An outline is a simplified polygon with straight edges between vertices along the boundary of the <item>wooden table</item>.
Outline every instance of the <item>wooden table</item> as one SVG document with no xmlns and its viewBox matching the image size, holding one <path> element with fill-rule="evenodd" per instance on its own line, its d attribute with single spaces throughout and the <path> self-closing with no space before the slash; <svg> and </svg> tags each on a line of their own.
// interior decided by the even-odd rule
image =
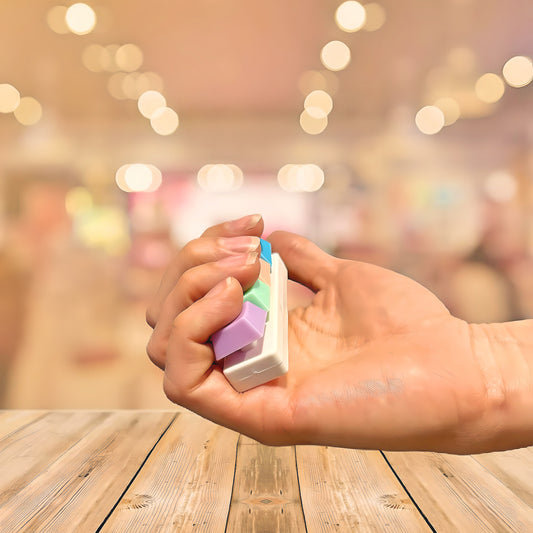
<svg viewBox="0 0 533 533">
<path fill-rule="evenodd" d="M 321 447 L 267 447 L 184 411 L 0 411 L 0 529 L 1 533 L 28 532 L 199 532 L 324 532 L 355 531 L 420 532 L 533 532 L 533 448 L 473 456 L 459 456 L 431 453 L 388 453 Z"/>
</svg>

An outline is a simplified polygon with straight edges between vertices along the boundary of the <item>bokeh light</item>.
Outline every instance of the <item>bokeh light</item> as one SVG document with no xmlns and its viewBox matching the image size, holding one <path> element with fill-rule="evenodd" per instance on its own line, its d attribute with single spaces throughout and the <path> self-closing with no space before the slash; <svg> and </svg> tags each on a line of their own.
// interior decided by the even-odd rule
<svg viewBox="0 0 533 533">
<path fill-rule="evenodd" d="M 67 6 L 58 5 L 51 8 L 47 13 L 46 19 L 47 23 L 51 30 L 58 34 L 65 34 L 69 33 L 69 29 L 66 22 Z"/>
<path fill-rule="evenodd" d="M 328 124 L 328 119 L 327 115 L 322 116 L 317 118 L 313 116 L 305 109 L 300 116 L 300 125 L 303 130 L 307 133 L 311 135 L 316 135 L 322 133 L 326 128 Z"/>
<path fill-rule="evenodd" d="M 450 97 L 442 97 L 435 101 L 434 105 L 442 111 L 444 115 L 444 125 L 446 126 L 454 124 L 461 116 L 461 112 L 460 107 L 458 103 L 454 98 Z"/>
<path fill-rule="evenodd" d="M 125 183 L 131 191 L 138 192 L 147 190 L 152 185 L 152 173 L 150 168 L 144 164 L 131 164 L 126 170 L 124 176 Z"/>
<path fill-rule="evenodd" d="M 516 196 L 517 190 L 517 183 L 515 178 L 512 174 L 505 170 L 497 170 L 488 175 L 484 185 L 484 190 L 487 196 L 493 201 L 502 203 L 510 201 Z"/>
<path fill-rule="evenodd" d="M 138 102 L 138 108 L 142 115 L 147 118 L 150 119 L 154 113 L 157 109 L 166 107 L 166 100 L 164 96 L 159 92 L 154 90 L 148 90 L 140 95 Z"/>
<path fill-rule="evenodd" d="M 333 101 L 330 95 L 326 92 L 322 90 L 315 90 L 308 94 L 304 102 L 304 108 L 312 118 L 322 118 L 328 115 L 331 111 L 333 107 Z"/>
<path fill-rule="evenodd" d="M 379 30 L 384 24 L 386 20 L 386 11 L 380 4 L 376 3 L 369 3 L 364 5 L 366 17 L 365 23 L 362 29 L 370 32 Z"/>
<path fill-rule="evenodd" d="M 128 99 L 123 89 L 123 82 L 127 74 L 122 72 L 117 72 L 110 76 L 107 83 L 107 88 L 110 94 L 115 98 L 119 100 L 123 100 Z"/>
<path fill-rule="evenodd" d="M 115 54 L 115 62 L 119 69 L 128 72 L 132 72 L 138 70 L 142 65 L 144 58 L 143 53 L 137 45 L 130 43 L 122 45 L 118 48 Z"/>
<path fill-rule="evenodd" d="M 162 182 L 162 173 L 155 165 L 140 163 L 132 163 L 123 165 L 116 171 L 115 180 L 119 188 L 125 192 L 152 192 L 157 190 L 160 186 Z"/>
<path fill-rule="evenodd" d="M 172 109 L 168 107 L 160 107 L 154 111 L 150 118 L 151 125 L 154 131 L 160 135 L 169 135 L 175 132 L 179 124 L 179 118 L 176 112 Z"/>
<path fill-rule="evenodd" d="M 0 113 L 10 113 L 14 111 L 19 106 L 20 102 L 20 93 L 13 85 L 9 84 L 0 84 Z"/>
<path fill-rule="evenodd" d="M 482 102 L 489 103 L 494 103 L 501 99 L 505 91 L 505 84 L 501 77 L 493 73 L 486 73 L 477 80 L 475 86 L 475 91 L 477 96 Z"/>
<path fill-rule="evenodd" d="M 65 199 L 65 207 L 68 214 L 74 216 L 89 210 L 93 207 L 93 199 L 91 193 L 84 187 L 74 187 L 67 192 Z"/>
<path fill-rule="evenodd" d="M 18 122 L 23 125 L 28 126 L 33 125 L 40 121 L 42 114 L 42 106 L 35 98 L 31 97 L 24 97 L 20 99 L 19 106 L 14 110 L 14 114 Z"/>
<path fill-rule="evenodd" d="M 105 49 L 103 46 L 96 44 L 91 44 L 86 46 L 83 50 L 82 55 L 82 60 L 83 64 L 89 71 L 94 72 L 100 72 L 104 70 L 104 61 L 103 57 L 105 53 Z"/>
<path fill-rule="evenodd" d="M 327 69 L 334 71 L 339 71 L 344 69 L 349 64 L 351 57 L 350 49 L 346 44 L 341 41 L 335 40 L 329 42 L 322 48 L 320 57 L 323 64 Z"/>
<path fill-rule="evenodd" d="M 198 171 L 197 178 L 198 183 L 202 189 L 211 192 L 227 192 L 240 188 L 243 182 L 243 172 L 237 165 L 231 164 L 206 164 Z"/>
<path fill-rule="evenodd" d="M 319 190 L 324 184 L 324 172 L 317 164 L 287 164 L 280 169 L 277 176 L 280 187 L 287 192 L 314 192 Z"/>
<path fill-rule="evenodd" d="M 335 15 L 335 19 L 338 26 L 341 30 L 348 32 L 355 32 L 362 28 L 366 20 L 366 15 L 365 8 L 359 2 L 350 0 L 342 3 L 337 9 Z"/>
<path fill-rule="evenodd" d="M 533 79 L 533 63 L 530 57 L 523 56 L 515 56 L 506 62 L 502 69 L 504 78 L 508 85 L 517 88 L 528 85 Z"/>
<path fill-rule="evenodd" d="M 78 35 L 84 35 L 90 33 L 94 28 L 96 24 L 96 15 L 93 9 L 85 3 L 77 3 L 70 6 L 67 10 L 65 16 L 66 23 L 70 31 Z"/>
<path fill-rule="evenodd" d="M 443 111 L 439 107 L 433 106 L 425 106 L 416 113 L 415 122 L 419 130 L 426 135 L 432 135 L 437 133 L 445 126 L 445 119 Z"/>
</svg>

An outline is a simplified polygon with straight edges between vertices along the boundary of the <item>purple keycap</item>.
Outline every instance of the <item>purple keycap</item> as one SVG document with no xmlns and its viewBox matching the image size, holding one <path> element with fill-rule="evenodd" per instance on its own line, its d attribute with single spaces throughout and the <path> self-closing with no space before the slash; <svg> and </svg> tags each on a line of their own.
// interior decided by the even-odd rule
<svg viewBox="0 0 533 533">
<path fill-rule="evenodd" d="M 244 302 L 242 310 L 238 317 L 228 325 L 213 334 L 211 338 L 216 360 L 219 360 L 246 346 L 264 335 L 267 311 L 249 302 Z"/>
</svg>

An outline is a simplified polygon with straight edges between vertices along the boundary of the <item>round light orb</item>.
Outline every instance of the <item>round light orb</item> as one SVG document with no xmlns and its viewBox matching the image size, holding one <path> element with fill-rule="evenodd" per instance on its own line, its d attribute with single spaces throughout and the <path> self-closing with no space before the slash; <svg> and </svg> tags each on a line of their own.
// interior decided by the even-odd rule
<svg viewBox="0 0 533 533">
<path fill-rule="evenodd" d="M 66 22 L 66 17 L 67 7 L 65 6 L 59 5 L 51 8 L 47 13 L 46 17 L 47 23 L 51 30 L 58 34 L 65 34 L 69 33 L 69 29 Z"/>
<path fill-rule="evenodd" d="M 115 54 L 115 62 L 119 69 L 128 72 L 132 72 L 138 70 L 142 65 L 144 58 L 142 50 L 137 45 L 129 43 L 119 47 Z"/>
<path fill-rule="evenodd" d="M 138 108 L 141 114 L 149 120 L 152 116 L 158 109 L 166 107 L 166 100 L 164 96 L 159 92 L 154 90 L 148 90 L 141 94 L 138 100 Z"/>
<path fill-rule="evenodd" d="M 94 28 L 96 24 L 96 15 L 93 9 L 85 3 L 75 3 L 66 10 L 65 17 L 66 23 L 70 31 L 78 35 L 84 35 L 90 33 Z"/>
<path fill-rule="evenodd" d="M 364 7 L 359 2 L 350 0 L 342 3 L 337 9 L 335 15 L 335 21 L 340 29 L 347 32 L 355 32 L 362 28 L 366 20 L 366 12 Z"/>
<path fill-rule="evenodd" d="M 0 113 L 10 113 L 14 111 L 19 105 L 21 100 L 19 91 L 15 87 L 10 84 L 0 84 Z"/>
<path fill-rule="evenodd" d="M 93 206 L 93 199 L 91 193 L 84 187 L 74 187 L 67 192 L 65 199 L 65 207 L 68 214 L 72 216 L 75 216 L 83 212 L 90 210 Z"/>
<path fill-rule="evenodd" d="M 527 86 L 533 79 L 533 63 L 530 57 L 523 56 L 515 56 L 507 61 L 503 67 L 503 76 L 508 85 L 517 88 Z"/>
<path fill-rule="evenodd" d="M 125 182 L 131 192 L 138 192 L 147 191 L 152 186 L 153 178 L 152 171 L 148 165 L 136 163 L 136 164 L 129 165 L 125 172 L 124 177 Z"/>
<path fill-rule="evenodd" d="M 90 44 L 84 48 L 82 55 L 82 61 L 84 65 L 89 71 L 94 72 L 100 72 L 105 70 L 106 62 L 105 53 L 106 55 L 106 49 L 102 46 L 98 44 Z"/>
<path fill-rule="evenodd" d="M 437 100 L 434 105 L 442 111 L 444 115 L 444 125 L 446 126 L 451 125 L 457 121 L 461 116 L 461 112 L 460 107 L 458 103 L 454 98 L 450 97 L 442 97 Z"/>
<path fill-rule="evenodd" d="M 119 100 L 123 100 L 127 99 L 127 95 L 124 93 L 123 86 L 123 82 L 127 75 L 123 72 L 116 72 L 109 77 L 107 84 L 107 88 L 110 94 L 115 98 Z"/>
<path fill-rule="evenodd" d="M 313 118 L 321 118 L 328 115 L 331 111 L 333 107 L 333 101 L 330 95 L 325 90 L 314 90 L 308 94 L 304 102 L 304 107 Z"/>
<path fill-rule="evenodd" d="M 323 186 L 325 179 L 324 172 L 318 165 L 312 164 L 306 164 L 299 167 L 298 172 L 298 186 L 299 190 L 307 192 L 316 192 Z"/>
<path fill-rule="evenodd" d="M 150 118 L 151 125 L 154 131 L 160 135 L 164 136 L 169 135 L 175 132 L 179 124 L 179 118 L 176 112 L 172 109 L 168 107 L 163 107 L 156 109 Z"/>
<path fill-rule="evenodd" d="M 362 29 L 365 31 L 371 32 L 379 30 L 384 24 L 386 20 L 386 11 L 380 4 L 376 3 L 369 3 L 364 5 L 366 17 L 365 23 Z"/>
<path fill-rule="evenodd" d="M 300 125 L 303 130 L 307 133 L 311 135 L 317 135 L 323 132 L 326 128 L 328 124 L 328 119 L 327 115 L 322 116 L 318 117 L 313 116 L 305 109 L 300 116 Z"/>
<path fill-rule="evenodd" d="M 415 118 L 415 122 L 419 130 L 426 135 L 432 135 L 438 133 L 445 126 L 445 119 L 443 111 L 439 108 L 435 106 L 425 106 L 418 111 Z"/>
<path fill-rule="evenodd" d="M 335 40 L 329 42 L 322 48 L 320 56 L 323 65 L 328 69 L 334 71 L 339 71 L 344 69 L 349 63 L 351 59 L 351 53 L 349 47 L 341 41 Z"/>
<path fill-rule="evenodd" d="M 243 174 L 241 170 L 237 165 L 229 164 L 206 164 L 198 171 L 197 178 L 198 182 L 201 188 L 209 192 L 226 192 L 238 189 L 242 185 L 243 179 Z"/>
<path fill-rule="evenodd" d="M 477 80 L 475 84 L 475 92 L 477 96 L 482 102 L 489 103 L 494 103 L 501 99 L 505 91 L 505 84 L 501 77 L 493 73 L 486 73 Z"/>
<path fill-rule="evenodd" d="M 517 190 L 517 184 L 516 179 L 512 174 L 505 170 L 496 170 L 489 175 L 486 180 L 484 186 L 485 192 L 489 198 L 496 202 L 502 203 L 510 201 L 516 196 Z"/>
<path fill-rule="evenodd" d="M 31 97 L 23 97 L 20 101 L 19 106 L 14 110 L 14 114 L 18 122 L 23 125 L 28 126 L 33 125 L 40 121 L 42 117 L 42 106 L 35 98 Z"/>
</svg>

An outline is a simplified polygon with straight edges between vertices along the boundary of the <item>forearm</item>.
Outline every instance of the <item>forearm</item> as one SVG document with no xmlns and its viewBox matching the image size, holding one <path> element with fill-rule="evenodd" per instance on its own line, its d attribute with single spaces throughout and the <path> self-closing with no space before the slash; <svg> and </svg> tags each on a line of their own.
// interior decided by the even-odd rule
<svg viewBox="0 0 533 533">
<path fill-rule="evenodd" d="M 486 390 L 486 409 L 479 428 L 485 438 L 488 449 L 497 450 L 522 447 L 533 445 L 533 320 L 491 324 L 470 324 L 473 352 L 478 364 Z"/>
</svg>

